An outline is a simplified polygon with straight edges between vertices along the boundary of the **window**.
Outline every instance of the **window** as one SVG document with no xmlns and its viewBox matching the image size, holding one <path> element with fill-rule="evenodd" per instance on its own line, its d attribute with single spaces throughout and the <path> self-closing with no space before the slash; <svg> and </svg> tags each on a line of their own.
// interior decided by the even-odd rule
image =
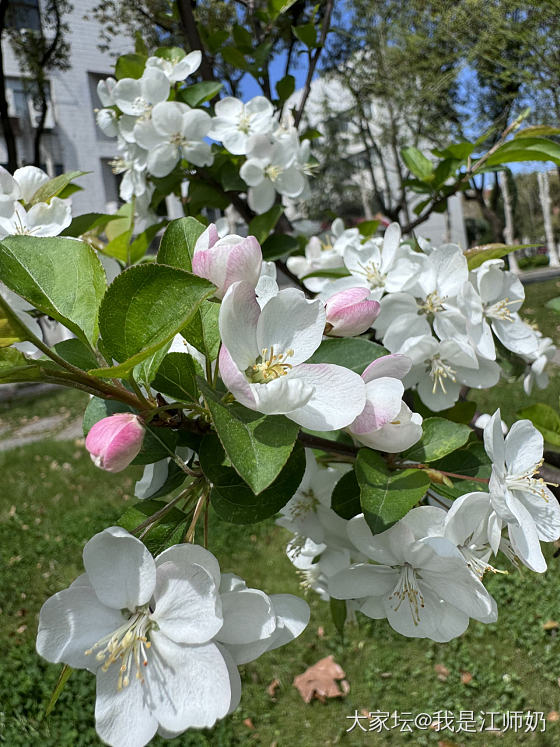
<svg viewBox="0 0 560 747">
<path fill-rule="evenodd" d="M 39 4 L 38 0 L 10 0 L 6 16 L 6 28 L 27 29 L 35 31 L 40 31 L 41 27 Z"/>
</svg>

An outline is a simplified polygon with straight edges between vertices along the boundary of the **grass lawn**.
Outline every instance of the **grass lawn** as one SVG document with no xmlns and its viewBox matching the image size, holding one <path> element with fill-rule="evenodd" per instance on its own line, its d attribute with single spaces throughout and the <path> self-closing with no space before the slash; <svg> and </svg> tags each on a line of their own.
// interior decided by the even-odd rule
<svg viewBox="0 0 560 747">
<path fill-rule="evenodd" d="M 487 586 L 496 599 L 500 613 L 499 623 L 485 626 L 473 621 L 466 635 L 446 645 L 400 637 L 383 621 L 373 622 L 362 616 L 346 630 L 344 645 L 330 623 L 328 606 L 309 595 L 313 615 L 307 631 L 295 642 L 242 667 L 243 695 L 239 709 L 212 731 L 187 734 L 172 741 L 154 740 L 153 744 L 194 746 L 263 745 L 270 747 L 383 744 L 454 745 L 529 744 L 547 746 L 560 745 L 560 637 L 548 621 L 560 621 L 560 558 L 553 558 L 550 547 L 548 573 L 541 576 L 527 571 L 489 578 Z M 5 655 L 0 668 L 0 742 L 16 747 L 40 744 L 51 747 L 100 744 L 93 727 L 94 677 L 86 672 L 74 672 L 49 719 L 40 720 L 61 668 L 42 661 L 34 651 L 38 611 L 45 598 L 68 585 L 82 571 L 81 556 L 83 545 L 94 533 L 112 524 L 131 501 L 139 467 L 114 476 L 95 469 L 80 442 L 45 440 L 0 454 L 0 561 L 3 565 L 0 589 L 0 644 Z M 248 528 L 225 525 L 212 516 L 209 548 L 218 556 L 223 571 L 233 571 L 269 593 L 283 592 L 302 593 L 297 578 L 283 551 L 289 534 L 269 521 Z M 545 733 L 506 733 L 501 737 L 488 731 L 472 733 L 424 730 L 407 734 L 395 729 L 378 734 L 349 729 L 355 710 L 411 713 L 447 711 L 460 712 L 542 711 L 549 716 Z M 346 698 L 305 704 L 292 686 L 293 677 L 330 653 L 344 669 L 351 689 Z M 0 409 L 0 426 L 13 428 L 37 414 L 77 413 L 85 399 L 65 393 Z M 550 282 L 527 287 L 528 318 L 538 319 L 544 332 L 558 339 L 558 319 L 538 305 L 560 292 L 560 283 Z M 517 386 L 506 385 L 488 395 L 475 394 L 481 410 L 493 411 L 493 403 L 499 403 L 509 421 L 523 401 Z M 535 392 L 530 401 L 557 402 L 560 385 L 558 376 L 547 392 Z M 266 689 L 275 679 L 279 682 L 273 697 Z"/>
</svg>

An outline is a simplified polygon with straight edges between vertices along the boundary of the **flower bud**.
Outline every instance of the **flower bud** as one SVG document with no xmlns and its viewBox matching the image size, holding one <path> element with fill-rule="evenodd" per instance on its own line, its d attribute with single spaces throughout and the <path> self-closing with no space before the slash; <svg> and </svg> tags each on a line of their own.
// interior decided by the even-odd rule
<svg viewBox="0 0 560 747">
<path fill-rule="evenodd" d="M 85 444 L 95 465 L 109 472 L 119 472 L 126 468 L 139 453 L 142 446 L 144 435 L 144 430 L 141 419 L 133 413 L 118 413 L 102 419 L 93 425 L 87 436 Z"/>
<path fill-rule="evenodd" d="M 217 287 L 216 297 L 221 299 L 232 284 L 238 281 L 247 281 L 255 288 L 259 279 L 262 262 L 262 254 L 260 246 L 255 237 L 251 236 L 245 238 L 234 234 L 219 239 L 215 225 L 211 224 L 201 235 L 196 243 L 192 260 L 192 271 L 196 275 L 207 279 Z"/>
<path fill-rule="evenodd" d="M 337 292 L 326 301 L 327 334 L 338 337 L 342 337 L 358 335 L 368 330 L 379 313 L 380 305 L 377 301 L 366 300 L 370 293 L 369 288 L 357 287 Z"/>
</svg>

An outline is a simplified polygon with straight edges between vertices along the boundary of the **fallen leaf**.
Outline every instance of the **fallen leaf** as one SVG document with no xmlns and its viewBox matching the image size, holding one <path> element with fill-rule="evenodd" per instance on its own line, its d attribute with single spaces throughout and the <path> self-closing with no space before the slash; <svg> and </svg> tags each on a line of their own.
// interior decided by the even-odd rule
<svg viewBox="0 0 560 747">
<path fill-rule="evenodd" d="M 549 620 L 542 624 L 543 631 L 544 629 L 545 631 L 558 629 L 560 627 L 560 623 L 554 620 Z"/>
<path fill-rule="evenodd" d="M 317 630 L 317 635 L 321 640 L 324 636 L 324 628 L 321 626 L 319 626 Z"/>
<path fill-rule="evenodd" d="M 380 677 L 384 679 L 388 679 L 388 678 L 392 677 L 392 672 L 384 672 L 380 674 Z"/>
<path fill-rule="evenodd" d="M 309 703 L 314 697 L 324 703 L 326 698 L 341 697 L 347 694 L 350 689 L 348 682 L 344 679 L 346 675 L 344 671 L 334 660 L 333 655 L 329 655 L 310 667 L 303 673 L 294 678 L 293 684 L 299 692 L 304 702 Z M 340 689 L 336 680 L 341 680 L 340 685 Z"/>
<path fill-rule="evenodd" d="M 275 697 L 277 688 L 280 686 L 280 681 L 276 678 L 272 680 L 272 682 L 267 686 L 267 691 L 270 697 L 273 698 Z"/>
<path fill-rule="evenodd" d="M 559 720 L 560 718 L 560 714 L 556 711 L 550 711 L 547 715 L 547 721 L 555 722 Z"/>
<path fill-rule="evenodd" d="M 450 673 L 450 671 L 442 664 L 434 664 L 434 670 L 437 674 L 438 680 L 442 681 L 446 681 Z"/>
<path fill-rule="evenodd" d="M 252 730 L 256 729 L 251 719 L 250 718 L 246 718 L 243 722 L 244 725 L 248 728 Z"/>
<path fill-rule="evenodd" d="M 463 671 L 462 673 L 461 671 L 461 677 L 460 677 L 462 684 L 468 684 L 472 681 L 473 677 L 471 673 L 467 671 Z"/>
</svg>

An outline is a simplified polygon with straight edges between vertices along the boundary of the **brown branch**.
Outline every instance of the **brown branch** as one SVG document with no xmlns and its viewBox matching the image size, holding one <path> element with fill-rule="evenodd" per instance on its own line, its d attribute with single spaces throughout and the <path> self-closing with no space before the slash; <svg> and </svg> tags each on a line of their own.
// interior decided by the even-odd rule
<svg viewBox="0 0 560 747">
<path fill-rule="evenodd" d="M 195 6 L 194 0 L 177 0 L 176 4 L 182 30 L 191 50 L 199 50 L 202 55 L 202 59 L 200 67 L 200 73 L 205 81 L 214 81 L 215 77 L 205 49 L 202 43 L 195 20 L 193 11 Z"/>
<path fill-rule="evenodd" d="M 314 54 L 311 58 L 303 92 L 298 109 L 295 114 L 294 121 L 296 128 L 299 126 L 303 114 L 307 99 L 310 93 L 311 85 L 316 66 L 324 46 L 327 35 L 329 30 L 331 17 L 334 5 L 334 0 L 327 0 L 325 11 L 323 18 L 319 43 Z"/>
</svg>

